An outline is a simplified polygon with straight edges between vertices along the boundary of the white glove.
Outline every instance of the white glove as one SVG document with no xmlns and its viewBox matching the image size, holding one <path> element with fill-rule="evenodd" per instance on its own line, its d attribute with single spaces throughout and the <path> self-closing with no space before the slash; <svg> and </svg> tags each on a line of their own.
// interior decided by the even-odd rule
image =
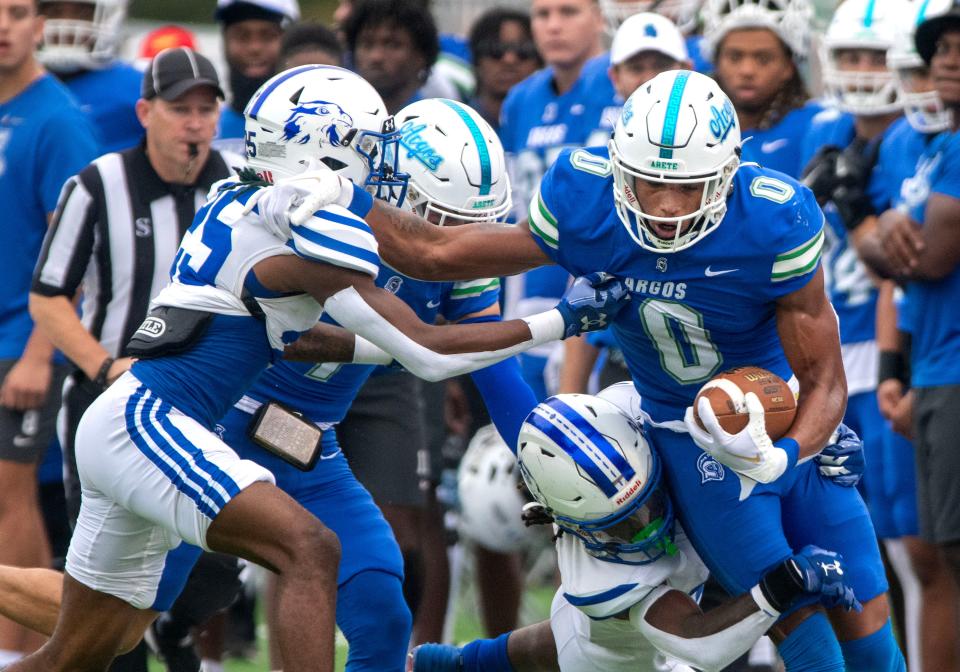
<svg viewBox="0 0 960 672">
<path fill-rule="evenodd" d="M 708 399 L 700 398 L 697 410 L 700 419 L 706 429 L 702 429 L 695 420 L 692 406 L 686 409 L 684 421 L 687 430 L 697 445 L 715 459 L 739 473 L 761 483 L 771 483 L 784 473 L 789 463 L 789 458 L 785 450 L 774 445 L 766 431 L 764 407 L 755 393 L 749 392 L 744 396 L 744 403 L 749 415 L 747 426 L 736 434 L 727 433 L 721 426 Z"/>
<path fill-rule="evenodd" d="M 290 238 L 290 224 L 301 226 L 318 210 L 332 204 L 349 206 L 353 197 L 353 183 L 341 177 L 321 163 L 316 168 L 293 176 L 279 179 L 272 185 L 262 188 L 246 202 L 243 213 L 248 214 L 256 205 L 260 214 L 271 231 L 284 238 Z"/>
</svg>

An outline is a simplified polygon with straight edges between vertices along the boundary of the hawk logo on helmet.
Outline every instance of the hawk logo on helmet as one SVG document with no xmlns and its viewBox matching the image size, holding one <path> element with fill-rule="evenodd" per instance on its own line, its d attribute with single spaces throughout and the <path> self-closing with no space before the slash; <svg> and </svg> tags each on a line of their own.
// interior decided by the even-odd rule
<svg viewBox="0 0 960 672">
<path fill-rule="evenodd" d="M 298 144 L 306 144 L 311 141 L 311 134 L 303 131 L 303 123 L 309 115 L 329 119 L 320 127 L 321 143 L 324 139 L 331 144 L 337 146 L 341 145 L 343 138 L 354 125 L 353 118 L 335 103 L 320 100 L 305 102 L 300 102 L 291 111 L 284 123 L 283 141 L 294 142 Z"/>
</svg>

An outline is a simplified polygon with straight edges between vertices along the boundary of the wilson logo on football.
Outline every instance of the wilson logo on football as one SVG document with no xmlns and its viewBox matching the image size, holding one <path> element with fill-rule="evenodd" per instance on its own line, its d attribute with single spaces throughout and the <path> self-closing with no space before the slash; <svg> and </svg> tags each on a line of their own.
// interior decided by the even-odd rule
<svg viewBox="0 0 960 672">
<path fill-rule="evenodd" d="M 136 334 L 141 334 L 153 338 L 158 338 L 165 332 L 166 328 L 165 321 L 159 318 L 153 317 L 147 317 L 137 330 Z"/>
</svg>

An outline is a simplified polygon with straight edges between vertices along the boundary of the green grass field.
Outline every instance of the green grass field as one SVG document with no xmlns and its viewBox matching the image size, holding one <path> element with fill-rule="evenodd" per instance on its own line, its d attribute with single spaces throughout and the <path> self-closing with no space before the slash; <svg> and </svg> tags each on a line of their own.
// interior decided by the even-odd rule
<svg viewBox="0 0 960 672">
<path fill-rule="evenodd" d="M 483 636 L 478 614 L 475 597 L 472 590 L 467 589 L 459 600 L 454 628 L 454 641 L 462 643 Z M 533 587 L 525 594 L 522 612 L 524 622 L 534 622 L 547 618 L 554 591 L 553 586 Z M 226 672 L 265 672 L 269 671 L 266 635 L 266 627 L 260 622 L 258 629 L 258 654 L 253 661 L 239 660 L 228 660 L 225 664 Z M 346 643 L 338 632 L 337 642 L 336 667 L 337 672 L 343 671 L 347 656 L 347 648 Z M 164 666 L 156 660 L 150 660 L 150 672 L 165 672 Z"/>
</svg>

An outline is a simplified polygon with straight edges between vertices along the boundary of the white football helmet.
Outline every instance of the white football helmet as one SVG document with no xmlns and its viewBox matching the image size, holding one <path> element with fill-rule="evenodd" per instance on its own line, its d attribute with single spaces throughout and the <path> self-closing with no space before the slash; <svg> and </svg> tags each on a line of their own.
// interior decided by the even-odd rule
<svg viewBox="0 0 960 672">
<path fill-rule="evenodd" d="M 904 20 L 903 0 L 845 0 L 836 10 L 824 36 L 822 46 L 823 84 L 826 97 L 843 110 L 852 114 L 871 115 L 887 114 L 899 110 L 902 106 L 893 74 L 888 66 L 885 70 L 877 72 L 867 72 L 856 70 L 841 70 L 838 61 L 838 53 L 843 50 L 856 49 L 876 50 L 885 53 L 895 44 L 898 33 L 897 23 Z"/>
<path fill-rule="evenodd" d="M 476 111 L 460 102 L 439 98 L 421 100 L 408 105 L 395 115 L 400 147 L 399 169 L 410 176 L 406 202 L 421 216 L 426 218 L 432 211 L 439 216 L 438 224 L 443 225 L 449 217 L 468 222 L 502 221 L 512 208 L 511 190 L 502 146 L 494 130 Z"/>
<path fill-rule="evenodd" d="M 393 119 L 376 90 L 360 76 L 346 69 L 325 65 L 306 65 L 281 72 L 265 82 L 251 98 L 245 109 L 245 139 L 247 164 L 268 181 L 298 174 L 321 163 L 367 189 L 377 197 L 400 204 L 406 192 L 407 177 L 397 170 L 398 138 Z"/>
<path fill-rule="evenodd" d="M 633 239 L 643 248 L 662 253 L 670 253 L 687 248 L 711 233 L 720 223 L 726 212 L 726 202 L 739 161 L 741 140 L 739 124 L 733 105 L 714 80 L 697 72 L 677 70 L 661 73 L 637 89 L 625 103 L 608 146 L 614 180 L 614 196 L 618 215 Z M 635 192 L 637 179 L 666 184 L 703 184 L 700 208 L 677 217 L 658 217 L 644 212 Z M 669 239 L 659 237 L 649 225 L 650 220 L 676 225 L 676 234 Z M 694 220 L 685 230 L 681 226 L 689 220 Z"/>
<path fill-rule="evenodd" d="M 795 61 L 802 61 L 808 54 L 810 38 L 810 26 L 813 19 L 813 8 L 808 0 L 705 0 L 701 13 L 703 28 L 702 52 L 709 61 L 715 61 L 717 49 L 724 38 L 730 31 L 746 29 L 769 29 L 789 48 Z"/>
<path fill-rule="evenodd" d="M 502 553 L 512 553 L 522 550 L 530 541 L 532 531 L 527 530 L 521 518 L 522 508 L 528 500 L 521 489 L 516 457 L 503 441 L 493 424 L 480 429 L 471 440 L 461 460 L 458 472 L 458 494 L 460 505 L 459 531 L 462 536 L 490 550 Z"/>
<path fill-rule="evenodd" d="M 661 479 L 661 462 L 650 447 L 639 425 L 615 404 L 597 396 L 578 394 L 560 394 L 543 401 L 527 416 L 518 438 L 518 457 L 521 474 L 531 493 L 563 531 L 578 536 L 589 553 L 603 560 L 628 564 L 646 564 L 673 552 L 674 515 L 672 505 Z"/>
<path fill-rule="evenodd" d="M 952 0 L 915 0 L 903 6 L 904 15 L 896 21 L 898 34 L 886 56 L 888 66 L 893 72 L 905 116 L 912 127 L 922 133 L 938 133 L 952 127 L 952 112 L 945 108 L 938 94 L 930 85 L 918 86 L 918 79 L 927 79 L 928 69 L 915 47 L 914 34 L 916 26 L 926 19 L 947 11 L 952 4 Z"/>
<path fill-rule="evenodd" d="M 68 0 L 72 4 L 92 6 L 93 15 L 91 20 L 56 18 L 47 18 L 44 24 L 42 44 L 38 47 L 37 57 L 45 67 L 56 73 L 67 74 L 80 70 L 95 69 L 106 65 L 115 58 L 120 42 L 122 26 L 127 14 L 128 0 Z M 40 14 L 49 0 L 40 0 Z"/>
<path fill-rule="evenodd" d="M 621 24 L 629 17 L 639 13 L 654 12 L 670 18 L 680 31 L 685 35 L 692 33 L 696 27 L 698 11 L 702 0 L 635 0 L 599 0 L 599 5 L 605 21 L 608 33 L 613 36 Z"/>
</svg>

